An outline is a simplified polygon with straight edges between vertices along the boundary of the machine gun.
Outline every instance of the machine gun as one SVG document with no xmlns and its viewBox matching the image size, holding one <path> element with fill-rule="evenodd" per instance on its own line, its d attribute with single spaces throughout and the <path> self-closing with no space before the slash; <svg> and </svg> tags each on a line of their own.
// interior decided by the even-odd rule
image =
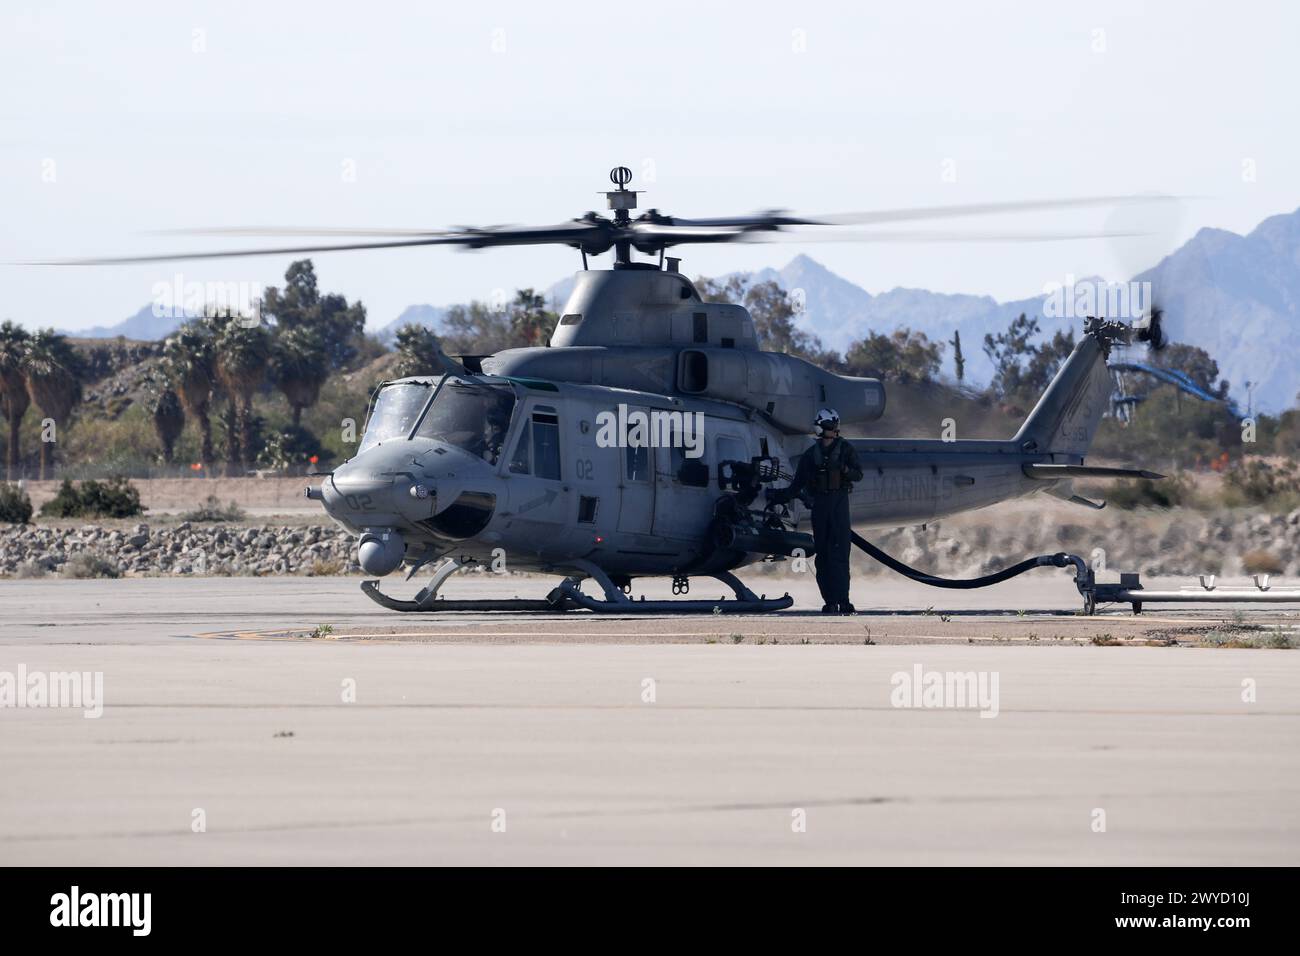
<svg viewBox="0 0 1300 956">
<path fill-rule="evenodd" d="M 709 540 L 712 552 L 739 551 L 771 557 L 812 556 L 815 551 L 812 535 L 795 531 L 774 509 L 754 510 L 750 508 L 763 485 L 779 480 L 789 480 L 789 474 L 782 471 L 778 458 L 764 455 L 745 460 L 727 460 L 718 464 L 718 486 L 726 493 L 718 499 L 709 532 Z"/>
<path fill-rule="evenodd" d="M 718 464 L 718 486 L 720 490 L 734 492 L 736 497 L 747 508 L 758 495 L 762 485 L 784 478 L 788 480 L 788 474 L 782 472 L 779 459 L 772 456 L 762 455 L 753 457 L 747 461 L 739 460 L 724 460 Z"/>
</svg>

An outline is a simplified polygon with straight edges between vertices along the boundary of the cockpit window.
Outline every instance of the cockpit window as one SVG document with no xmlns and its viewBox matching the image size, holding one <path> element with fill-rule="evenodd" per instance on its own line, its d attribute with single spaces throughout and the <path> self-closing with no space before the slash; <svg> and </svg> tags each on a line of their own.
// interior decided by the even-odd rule
<svg viewBox="0 0 1300 956">
<path fill-rule="evenodd" d="M 450 377 L 439 392 L 419 426 L 417 436 L 448 442 L 494 465 L 498 462 L 515 405 L 515 394 L 509 386 L 489 385 Z"/>
<path fill-rule="evenodd" d="M 380 391 L 357 453 L 359 453 L 381 442 L 396 439 L 405 439 L 410 432 L 427 400 L 433 386 L 427 382 L 401 382 L 387 385 Z"/>
</svg>

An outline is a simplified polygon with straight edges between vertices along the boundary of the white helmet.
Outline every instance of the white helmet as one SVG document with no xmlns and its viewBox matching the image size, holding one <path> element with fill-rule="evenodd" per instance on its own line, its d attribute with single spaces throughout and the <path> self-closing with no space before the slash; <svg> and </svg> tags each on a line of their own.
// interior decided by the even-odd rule
<svg viewBox="0 0 1300 956">
<path fill-rule="evenodd" d="M 814 422 L 814 433 L 819 438 L 824 437 L 826 430 L 834 430 L 838 431 L 840 423 L 840 417 L 836 410 L 829 408 L 823 408 L 817 412 L 816 418 Z"/>
</svg>

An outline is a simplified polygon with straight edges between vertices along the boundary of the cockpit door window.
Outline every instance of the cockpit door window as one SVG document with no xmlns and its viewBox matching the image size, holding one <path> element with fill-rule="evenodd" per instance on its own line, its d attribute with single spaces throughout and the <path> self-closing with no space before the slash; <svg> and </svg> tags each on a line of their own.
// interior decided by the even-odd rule
<svg viewBox="0 0 1300 956">
<path fill-rule="evenodd" d="M 509 463 L 509 472 L 516 474 L 531 474 L 532 423 L 530 419 L 526 419 L 523 423 Z"/>
<path fill-rule="evenodd" d="M 507 386 L 470 381 L 453 377 L 448 379 L 435 397 L 417 430 L 417 437 L 436 439 L 455 446 L 492 464 L 498 463 L 516 401 L 513 389 Z"/>
</svg>

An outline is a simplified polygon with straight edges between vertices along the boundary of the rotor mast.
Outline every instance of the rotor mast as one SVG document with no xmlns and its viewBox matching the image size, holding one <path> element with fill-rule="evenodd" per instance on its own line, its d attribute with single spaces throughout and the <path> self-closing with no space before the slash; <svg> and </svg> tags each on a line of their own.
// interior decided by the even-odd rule
<svg viewBox="0 0 1300 956">
<path fill-rule="evenodd" d="M 637 208 L 637 196 L 640 191 L 634 191 L 626 188 L 632 177 L 632 170 L 625 166 L 618 166 L 611 170 L 609 177 L 617 189 L 605 192 L 609 209 L 614 212 L 613 223 L 619 227 L 627 227 L 631 222 L 629 211 Z M 631 264 L 631 243 L 627 238 L 617 239 L 614 244 L 615 258 L 615 268 L 626 267 Z"/>
</svg>

